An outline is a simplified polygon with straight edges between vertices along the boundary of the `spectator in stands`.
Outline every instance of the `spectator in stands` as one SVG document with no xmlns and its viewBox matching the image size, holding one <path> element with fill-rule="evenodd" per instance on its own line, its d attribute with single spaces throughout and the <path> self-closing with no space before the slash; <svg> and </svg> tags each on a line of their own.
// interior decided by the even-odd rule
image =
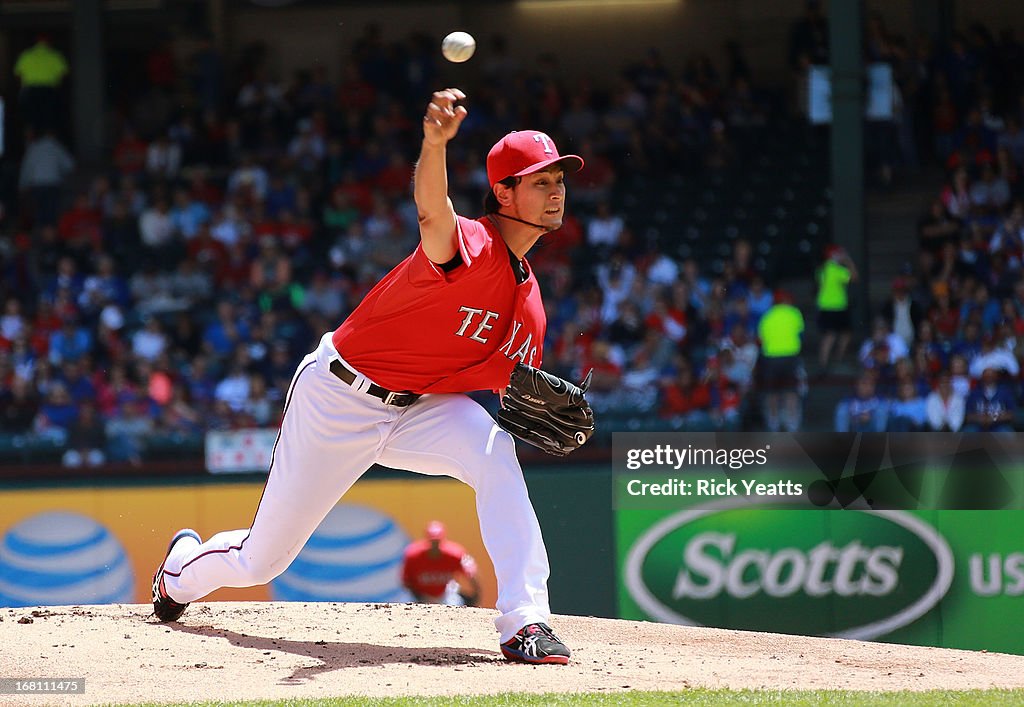
<svg viewBox="0 0 1024 707">
<path fill-rule="evenodd" d="M 191 402 L 188 388 L 180 383 L 175 383 L 171 389 L 171 396 L 167 404 L 161 407 L 158 422 L 158 427 L 161 432 L 178 436 L 187 436 L 200 434 L 203 429 L 203 419 L 201 413 Z"/>
<path fill-rule="evenodd" d="M 927 212 L 918 222 L 917 229 L 919 247 L 932 253 L 938 253 L 944 244 L 955 240 L 961 231 L 962 223 L 959 219 L 953 218 L 947 211 L 941 199 L 936 198 L 931 203 Z"/>
<path fill-rule="evenodd" d="M 144 326 L 133 334 L 131 341 L 133 355 L 141 359 L 152 362 L 162 355 L 168 347 L 168 339 L 163 326 L 159 318 L 153 315 L 146 317 Z"/>
<path fill-rule="evenodd" d="M 970 189 L 970 197 L 973 211 L 976 215 L 989 221 L 1009 205 L 1011 198 L 1010 186 L 1006 179 L 996 172 L 994 164 L 990 161 L 986 161 L 982 165 L 979 179 L 973 183 Z"/>
<path fill-rule="evenodd" d="M 61 382 L 55 382 L 49 386 L 34 423 L 34 432 L 60 443 L 66 442 L 68 432 L 77 418 L 78 410 L 65 385 Z"/>
<path fill-rule="evenodd" d="M 249 339 L 249 324 L 240 317 L 234 304 L 226 299 L 217 303 L 216 319 L 207 326 L 204 333 L 204 341 L 210 352 L 219 357 L 227 357 L 240 345 Z"/>
<path fill-rule="evenodd" d="M 730 349 L 726 349 L 707 361 L 703 381 L 708 387 L 710 395 L 709 413 L 713 427 L 717 429 L 737 430 L 740 423 L 741 414 L 742 392 L 737 383 L 727 377 L 724 373 L 724 368 L 729 362 L 732 353 Z"/>
<path fill-rule="evenodd" d="M 951 374 L 947 370 L 939 375 L 936 389 L 929 394 L 926 400 L 926 409 L 929 429 L 935 431 L 959 432 L 964 422 L 965 412 L 965 397 L 953 389 Z"/>
<path fill-rule="evenodd" d="M 758 329 L 761 346 L 759 365 L 759 383 L 763 398 L 763 414 L 766 427 L 771 432 L 785 431 L 794 432 L 799 429 L 801 421 L 801 404 L 798 390 L 803 373 L 799 357 L 802 347 L 802 336 L 804 329 L 804 320 L 800 310 L 792 304 L 792 296 L 787 292 L 780 290 L 775 293 L 775 303 L 761 318 Z"/>
<path fill-rule="evenodd" d="M 79 467 L 84 465 L 94 467 L 102 465 L 106 460 L 105 449 L 107 442 L 104 424 L 97 413 L 96 406 L 90 401 L 79 403 L 77 419 L 71 424 L 68 434 L 67 448 L 63 455 L 62 460 L 63 465 L 67 467 Z"/>
<path fill-rule="evenodd" d="M 972 214 L 971 187 L 967 169 L 961 166 L 954 171 L 951 183 L 942 191 L 941 199 L 948 215 L 965 223 L 970 221 Z"/>
<path fill-rule="evenodd" d="M 773 305 L 773 297 L 772 293 L 765 285 L 764 277 L 759 273 L 754 273 L 751 279 L 747 296 L 748 300 L 750 312 L 758 322 L 762 316 Z"/>
<path fill-rule="evenodd" d="M 180 145 L 172 141 L 167 133 L 162 133 L 147 147 L 145 169 L 150 178 L 157 181 L 172 180 L 176 178 L 181 168 L 182 162 L 182 151 Z"/>
<path fill-rule="evenodd" d="M 725 377 L 737 385 L 741 393 L 745 393 L 752 386 L 754 374 L 759 354 L 759 349 L 754 337 L 750 336 L 746 328 L 738 324 L 733 326 L 729 336 L 722 343 L 722 352 L 729 352 L 730 356 L 722 362 L 722 371 Z"/>
<path fill-rule="evenodd" d="M 1020 367 L 1017 359 L 1012 350 L 999 345 L 994 334 L 989 333 L 983 337 L 980 351 L 969 363 L 968 371 L 971 378 L 975 380 L 981 380 L 985 370 L 993 370 L 1000 374 L 1016 378 L 1020 372 Z"/>
<path fill-rule="evenodd" d="M 257 373 L 249 375 L 249 387 L 248 396 L 242 406 L 242 410 L 254 426 L 265 427 L 272 423 L 277 411 L 269 394 L 265 377 Z"/>
<path fill-rule="evenodd" d="M 894 365 L 897 360 L 909 356 L 909 348 L 903 339 L 891 331 L 888 323 L 884 318 L 878 317 L 875 321 L 872 336 L 862 344 L 859 353 L 859 359 L 866 368 L 879 368 Z"/>
<path fill-rule="evenodd" d="M 144 210 L 140 216 L 138 225 L 141 241 L 151 257 L 159 261 L 176 263 L 176 232 L 169 204 L 165 198 L 161 196 L 156 199 L 152 205 Z"/>
<path fill-rule="evenodd" d="M 590 389 L 599 396 L 603 393 L 610 393 L 616 391 L 621 384 L 623 371 L 624 356 L 621 351 L 604 340 L 594 340 L 584 355 L 578 373 L 593 369 L 593 377 Z M 576 378 L 582 378 L 582 375 L 577 375 Z"/>
<path fill-rule="evenodd" d="M 805 63 L 827 65 L 829 60 L 829 36 L 828 23 L 819 0 L 807 0 L 803 16 L 793 23 L 790 29 L 788 56 L 790 68 L 798 72 Z"/>
<path fill-rule="evenodd" d="M 92 344 L 91 336 L 88 329 L 80 324 L 75 315 L 70 315 L 64 318 L 61 328 L 51 335 L 49 345 L 49 359 L 53 364 L 58 365 L 67 361 L 80 359 L 90 351 Z"/>
<path fill-rule="evenodd" d="M 596 212 L 587 225 L 587 242 L 590 247 L 597 249 L 603 253 L 608 253 L 619 244 L 625 225 L 621 216 L 612 213 L 610 205 L 606 202 L 600 202 L 597 206 Z"/>
<path fill-rule="evenodd" d="M 663 292 L 655 296 L 651 310 L 645 320 L 645 325 L 650 329 L 657 331 L 679 349 L 684 346 L 688 331 L 687 311 L 673 306 L 673 302 L 669 300 L 669 295 Z"/>
<path fill-rule="evenodd" d="M 984 283 L 979 283 L 974 287 L 970 296 L 965 295 L 961 308 L 960 321 L 977 323 L 983 333 L 992 333 L 1002 317 L 1000 302 L 991 298 L 989 289 Z"/>
<path fill-rule="evenodd" d="M 904 349 L 908 352 L 913 345 L 916 332 L 923 318 L 924 314 L 920 305 L 911 295 L 909 283 L 906 278 L 900 276 L 893 280 L 891 290 L 891 297 L 884 302 L 880 312 L 885 321 L 887 328 L 905 344 L 900 350 Z"/>
<path fill-rule="evenodd" d="M 131 125 L 127 125 L 123 128 L 121 136 L 114 148 L 113 155 L 113 166 L 122 179 L 126 177 L 132 179 L 134 184 L 134 178 L 144 175 L 148 149 L 146 144 L 137 134 Z"/>
<path fill-rule="evenodd" d="M 36 37 L 36 43 L 21 52 L 15 61 L 14 72 L 20 83 L 19 105 L 23 118 L 28 125 L 39 130 L 56 129 L 60 121 L 59 112 L 59 88 L 70 68 L 63 54 L 52 46 L 51 38 L 48 34 L 42 33 Z"/>
<path fill-rule="evenodd" d="M 691 303 L 698 311 L 702 311 L 711 295 L 712 287 L 712 282 L 701 273 L 699 263 L 693 258 L 688 258 L 683 262 L 682 273 L 682 280 L 687 283 L 691 299 Z"/>
<path fill-rule="evenodd" d="M 668 421 L 672 429 L 702 429 L 710 422 L 711 392 L 706 382 L 696 380 L 689 362 L 681 361 L 674 377 L 665 378 L 661 382 L 659 416 Z"/>
<path fill-rule="evenodd" d="M 21 301 L 15 297 L 9 297 L 4 305 L 3 314 L 0 318 L 0 339 L 12 341 L 21 336 L 26 330 L 28 323 L 23 313 Z"/>
<path fill-rule="evenodd" d="M 105 428 L 108 440 L 108 450 L 111 461 L 127 462 L 135 466 L 140 466 L 147 439 L 151 436 L 155 428 L 155 407 L 143 395 L 134 395 L 126 398 L 117 405 L 114 412 L 106 421 Z"/>
<path fill-rule="evenodd" d="M 217 401 L 226 402 L 233 412 L 242 412 L 250 395 L 251 380 L 240 357 L 236 355 L 232 360 L 227 375 L 218 382 L 214 394 Z M 243 353 L 246 349 L 239 349 Z"/>
<path fill-rule="evenodd" d="M 30 431 L 33 427 L 40 408 L 38 399 L 28 379 L 15 375 L 11 379 L 9 387 L 0 382 L 0 431 L 11 434 L 22 434 Z"/>
<path fill-rule="evenodd" d="M 817 272 L 818 290 L 817 294 L 818 324 L 821 334 L 818 361 L 820 371 L 825 372 L 829 365 L 833 348 L 838 341 L 835 358 L 840 362 L 845 359 L 851 336 L 848 289 L 850 283 L 857 280 L 857 268 L 843 247 L 833 245 L 826 249 L 826 260 Z"/>
<path fill-rule="evenodd" d="M 599 264 L 596 268 L 597 280 L 602 292 L 602 310 L 601 317 L 603 322 L 610 323 L 618 316 L 620 303 L 624 302 L 629 295 L 636 277 L 636 268 L 620 253 L 613 253 L 608 262 Z"/>
<path fill-rule="evenodd" d="M 187 302 L 181 298 L 175 295 L 170 274 L 159 267 L 165 264 L 148 258 L 143 263 L 141 269 L 132 276 L 129 285 L 132 296 L 135 302 L 135 309 L 139 316 L 158 315 L 180 311 L 187 307 Z"/>
<path fill-rule="evenodd" d="M 61 366 L 61 376 L 68 393 L 75 404 L 80 405 L 86 402 L 95 400 L 97 391 L 92 379 L 92 356 L 87 354 L 80 359 L 73 359 L 65 361 Z"/>
<path fill-rule="evenodd" d="M 889 407 L 887 401 L 876 393 L 875 377 L 869 373 L 864 373 L 857 379 L 854 395 L 840 402 L 837 406 L 835 416 L 835 431 L 840 432 L 880 432 L 885 431 L 888 417 Z"/>
<path fill-rule="evenodd" d="M 628 354 L 636 348 L 646 337 L 648 330 L 644 325 L 642 314 L 636 303 L 626 298 L 618 304 L 616 318 L 608 324 L 607 329 L 609 341 L 623 349 Z"/>
<path fill-rule="evenodd" d="M 954 342 L 952 349 L 953 352 L 963 357 L 968 365 L 972 362 L 977 355 L 981 353 L 982 345 L 982 337 L 981 328 L 977 321 L 969 321 L 962 327 L 962 334 Z"/>
<path fill-rule="evenodd" d="M 269 178 L 266 170 L 254 160 L 251 154 L 244 154 L 238 167 L 230 174 L 227 184 L 228 196 L 240 195 L 244 201 L 252 202 L 263 201 L 268 190 Z"/>
<path fill-rule="evenodd" d="M 62 190 L 75 165 L 73 158 L 58 140 L 51 130 L 38 134 L 29 131 L 28 138 L 29 143 L 21 163 L 18 185 L 29 206 L 32 220 L 36 227 L 53 227 L 57 225 Z"/>
<path fill-rule="evenodd" d="M 968 395 L 965 407 L 965 423 L 963 428 L 964 432 L 1012 432 L 1016 403 L 1013 396 L 999 380 L 999 373 L 994 369 L 988 368 L 983 371 L 979 386 Z"/>
<path fill-rule="evenodd" d="M 927 423 L 927 408 L 925 398 L 920 396 L 913 382 L 909 381 L 899 383 L 897 398 L 890 403 L 887 421 L 886 430 L 890 432 L 907 432 L 924 430 Z"/>
</svg>

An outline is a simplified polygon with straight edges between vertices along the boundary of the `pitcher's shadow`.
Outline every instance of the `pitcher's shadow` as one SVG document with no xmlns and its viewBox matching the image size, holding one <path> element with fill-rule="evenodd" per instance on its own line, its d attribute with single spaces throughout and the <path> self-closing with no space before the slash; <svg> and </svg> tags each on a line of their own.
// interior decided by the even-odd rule
<svg viewBox="0 0 1024 707">
<path fill-rule="evenodd" d="M 480 663 L 507 663 L 498 651 L 457 647 L 401 647 L 352 642 L 300 641 L 242 634 L 231 630 L 206 625 L 192 626 L 174 622 L 165 626 L 184 633 L 213 638 L 224 638 L 233 646 L 260 651 L 281 651 L 319 661 L 321 665 L 299 667 L 289 676 L 279 681 L 284 684 L 300 683 L 311 679 L 320 674 L 340 669 L 395 663 L 411 663 L 423 665 L 446 666 L 470 665 Z"/>
</svg>

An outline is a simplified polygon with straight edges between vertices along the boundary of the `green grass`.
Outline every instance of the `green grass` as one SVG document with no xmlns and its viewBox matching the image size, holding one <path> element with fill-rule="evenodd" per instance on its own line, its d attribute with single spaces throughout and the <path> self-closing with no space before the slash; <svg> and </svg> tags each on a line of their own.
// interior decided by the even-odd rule
<svg viewBox="0 0 1024 707">
<path fill-rule="evenodd" d="M 267 701 L 181 703 L 196 707 L 223 707 L 229 705 L 252 707 L 449 707 L 592 707 L 655 707 L 678 704 L 705 707 L 724 705 L 742 705 L 746 706 L 779 705 L 802 707 L 859 707 L 866 706 L 917 707 L 921 706 L 994 707 L 1024 705 L 1024 690 L 987 690 L 871 693 L 854 691 L 719 690 L 694 689 L 681 692 L 622 692 L 570 694 L 532 694 L 510 693 L 488 696 L 365 698 L 360 697 Z"/>
</svg>

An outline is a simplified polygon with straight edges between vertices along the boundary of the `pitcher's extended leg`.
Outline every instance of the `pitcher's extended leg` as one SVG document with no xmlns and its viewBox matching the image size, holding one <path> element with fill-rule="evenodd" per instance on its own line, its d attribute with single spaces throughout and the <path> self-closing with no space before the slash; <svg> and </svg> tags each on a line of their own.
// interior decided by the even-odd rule
<svg viewBox="0 0 1024 707">
<path fill-rule="evenodd" d="M 532 506 L 511 436 L 499 427 L 482 407 L 464 395 L 427 395 L 403 415 L 388 440 L 380 458 L 380 464 L 427 474 L 453 476 L 474 488 L 482 539 L 494 566 L 498 585 L 497 609 L 502 614 L 494 621 L 504 643 L 524 626 L 532 623 L 547 623 L 550 619 L 547 586 L 549 566 L 539 524 Z"/>
<path fill-rule="evenodd" d="M 295 379 L 272 460 L 271 470 L 251 528 L 218 533 L 201 545 L 182 543 L 185 549 L 179 556 L 169 556 L 165 566 L 164 589 L 173 600 L 187 604 L 221 587 L 246 587 L 267 583 L 287 568 L 326 515 L 348 489 L 373 462 L 382 437 L 380 405 L 333 377 L 312 355 L 304 361 Z"/>
</svg>

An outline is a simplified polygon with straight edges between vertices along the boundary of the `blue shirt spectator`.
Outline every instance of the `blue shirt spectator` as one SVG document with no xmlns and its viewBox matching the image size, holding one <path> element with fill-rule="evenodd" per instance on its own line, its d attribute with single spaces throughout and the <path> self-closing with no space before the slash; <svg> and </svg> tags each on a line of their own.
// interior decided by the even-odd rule
<svg viewBox="0 0 1024 707">
<path fill-rule="evenodd" d="M 218 304 L 217 318 L 204 329 L 204 340 L 218 357 L 226 357 L 231 355 L 239 344 L 248 342 L 250 331 L 249 327 L 243 320 L 239 320 L 236 316 L 236 308 L 229 302 L 223 301 Z"/>
<path fill-rule="evenodd" d="M 92 343 L 92 337 L 86 328 L 78 326 L 78 322 L 70 317 L 64 320 L 63 327 L 52 334 L 49 341 L 49 358 L 52 363 L 59 364 L 67 361 L 80 359 L 91 351 Z"/>
<path fill-rule="evenodd" d="M 836 409 L 835 418 L 835 429 L 839 432 L 880 432 L 886 429 L 888 414 L 888 401 L 876 394 L 874 377 L 868 373 L 858 379 L 855 390 L 855 395 L 840 402 Z"/>
<path fill-rule="evenodd" d="M 998 373 L 992 368 L 983 371 L 981 384 L 974 389 L 967 398 L 964 432 L 1013 432 L 1013 420 L 1016 408 L 1016 403 L 1012 394 L 998 380 Z"/>
<path fill-rule="evenodd" d="M 37 430 L 41 432 L 49 432 L 57 428 L 66 432 L 77 419 L 78 409 L 64 385 L 56 382 L 51 388 L 44 403 L 40 408 L 36 423 Z"/>
<path fill-rule="evenodd" d="M 192 239 L 198 232 L 202 225 L 210 223 L 212 215 L 208 206 L 200 200 L 190 198 L 186 190 L 180 189 L 175 193 L 174 204 L 170 211 L 171 223 L 175 230 L 188 240 Z"/>
<path fill-rule="evenodd" d="M 895 432 L 919 431 L 925 429 L 927 422 L 927 407 L 925 398 L 920 396 L 913 382 L 905 381 L 899 385 L 899 397 L 890 403 L 887 425 L 887 431 Z"/>
<path fill-rule="evenodd" d="M 64 384 L 72 400 L 77 404 L 87 401 L 96 401 L 97 391 L 95 386 L 88 376 L 84 368 L 82 359 L 67 360 L 61 367 L 60 372 Z"/>
</svg>

